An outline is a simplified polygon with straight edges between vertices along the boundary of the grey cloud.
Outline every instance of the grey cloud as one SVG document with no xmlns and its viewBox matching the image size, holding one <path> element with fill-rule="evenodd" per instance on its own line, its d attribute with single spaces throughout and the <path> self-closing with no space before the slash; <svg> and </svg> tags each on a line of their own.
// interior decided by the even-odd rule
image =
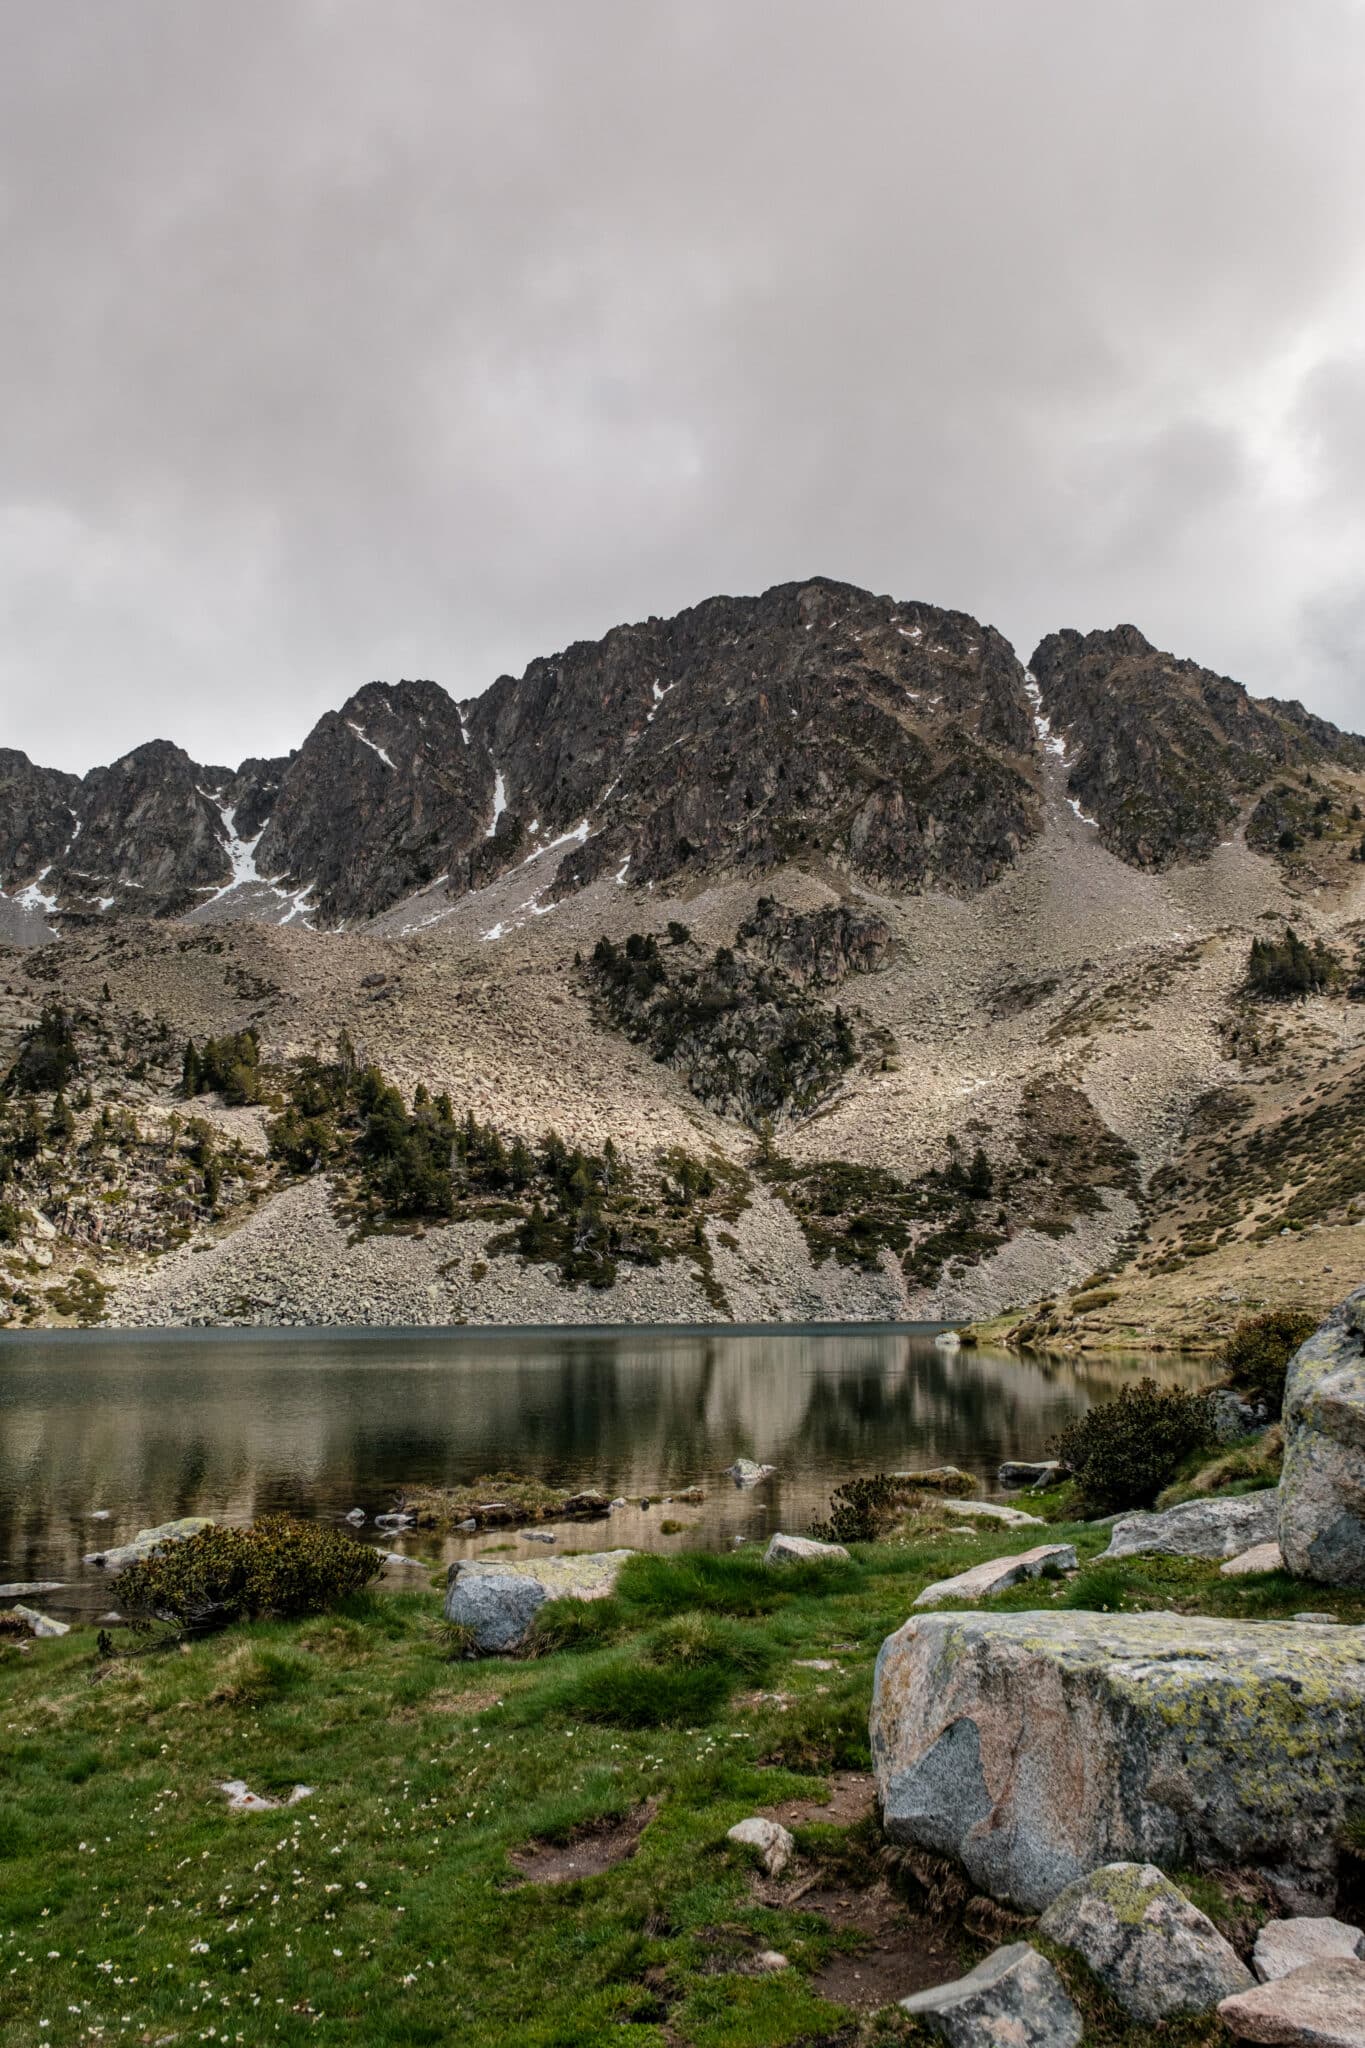
<svg viewBox="0 0 1365 2048">
<path fill-rule="evenodd" d="M 218 760 L 294 744 L 319 711 L 371 676 L 435 675 L 457 695 L 615 621 L 818 570 L 977 612 L 1026 648 L 1053 626 L 1135 620 L 1153 637 L 1270 690 L 1362 723 L 1349 631 L 1356 577 L 1348 547 L 1365 461 L 1341 378 L 1360 327 L 1365 14 L 1347 0 L 1288 10 L 1276 0 L 846 0 L 389 0 L 127 0 L 0 3 L 0 255 L 8 315 L 0 327 L 0 740 L 77 768 L 160 733 Z"/>
</svg>

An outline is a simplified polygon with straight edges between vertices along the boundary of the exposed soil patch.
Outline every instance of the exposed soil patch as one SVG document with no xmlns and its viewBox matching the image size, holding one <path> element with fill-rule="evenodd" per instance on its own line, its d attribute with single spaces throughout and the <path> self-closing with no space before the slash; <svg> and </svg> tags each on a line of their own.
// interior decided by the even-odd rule
<svg viewBox="0 0 1365 2048">
<path fill-rule="evenodd" d="M 600 1874 L 633 1856 L 643 1831 L 657 1809 L 657 1800 L 648 1801 L 624 1817 L 618 1816 L 579 1830 L 565 1843 L 535 1842 L 520 1850 L 509 1852 L 509 1859 L 528 1882 L 545 1885 L 572 1882 Z"/>
<path fill-rule="evenodd" d="M 826 1886 L 810 1890 L 799 1900 L 798 1910 L 819 1914 L 830 1927 L 853 1932 L 862 1938 L 855 1952 L 833 1955 L 811 1979 L 811 1989 L 831 2002 L 864 2012 L 875 2011 L 921 1989 L 950 1980 L 960 1973 L 955 1929 L 949 1921 L 912 1912 L 883 1879 L 869 1888 Z"/>
<path fill-rule="evenodd" d="M 762 1816 L 790 1827 L 813 1821 L 849 1827 L 868 1818 L 875 1809 L 875 1784 L 871 1772 L 841 1771 L 830 1776 L 830 1796 L 825 1802 L 815 1797 L 793 1800 L 759 1810 Z"/>
</svg>

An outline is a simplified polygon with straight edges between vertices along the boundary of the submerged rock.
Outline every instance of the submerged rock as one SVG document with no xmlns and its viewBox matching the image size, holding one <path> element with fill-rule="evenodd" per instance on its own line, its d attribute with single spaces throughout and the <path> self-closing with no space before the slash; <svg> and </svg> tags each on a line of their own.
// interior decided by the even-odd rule
<svg viewBox="0 0 1365 2048">
<path fill-rule="evenodd" d="M 897 1471 L 890 1476 L 906 1485 L 959 1496 L 975 1494 L 978 1484 L 973 1476 L 954 1466 L 946 1465 L 917 1470 Z"/>
<path fill-rule="evenodd" d="M 1078 2048 L 1083 2036 L 1082 2021 L 1054 1967 L 1028 1943 L 1019 1942 L 997 1950 L 963 1978 L 913 1994 L 900 2001 L 900 2008 L 954 2048 L 996 2048 L 996 2044 L 1008 2044 L 1008 2048 Z"/>
<path fill-rule="evenodd" d="M 915 1615 L 883 1643 L 876 1668 L 869 1734 L 886 1834 L 957 1860 L 980 1891 L 1025 1910 L 1040 1911 L 1068 1885 L 1102 1865 L 1118 1861 L 1256 1866 L 1290 1907 L 1330 1907 L 1335 1900 L 1340 1830 L 1365 1794 L 1365 1630 L 1241 1622 L 1173 1614 L 1121 1615 L 1046 1611 L 997 1614 Z"/>
<path fill-rule="evenodd" d="M 1064 1544 L 1039 1545 L 1015 1555 L 983 1562 L 955 1576 L 929 1585 L 915 1598 L 915 1608 L 936 1606 L 948 1600 L 976 1600 L 990 1597 L 1030 1578 L 1038 1577 L 1049 1571 L 1068 1571 L 1077 1569 L 1077 1556 L 1073 1546 Z"/>
<path fill-rule="evenodd" d="M 1289 1570 L 1324 1584 L 1365 1588 L 1365 1287 L 1352 1294 L 1300 1348 L 1288 1367 L 1284 1408 L 1286 1445 L 1280 1490 L 1279 1541 Z"/>
<path fill-rule="evenodd" d="M 746 1486 L 756 1484 L 765 1478 L 775 1474 L 776 1469 L 772 1464 L 760 1463 L 748 1458 L 740 1457 L 727 1470 L 727 1476 L 731 1477 L 737 1486 Z"/>
<path fill-rule="evenodd" d="M 608 1597 L 614 1590 L 622 1566 L 634 1553 L 626 1548 L 609 1552 L 504 1562 L 458 1560 L 449 1567 L 444 1609 L 446 1620 L 469 1631 L 471 1647 L 482 1655 L 508 1654 L 524 1645 L 538 1610 L 547 1600 L 566 1598 L 592 1600 Z"/>
<path fill-rule="evenodd" d="M 1252 1975 L 1210 1921 L 1152 1864 L 1116 1863 L 1103 1866 L 1062 1891 L 1038 1922 L 1041 1934 L 1077 1952 L 1130 2017 L 1155 2024 L 1175 2015 L 1206 2013 L 1225 1997 L 1252 1984 Z"/>
<path fill-rule="evenodd" d="M 84 1562 L 111 1571 L 118 1571 L 133 1563 L 142 1561 L 163 1544 L 187 1540 L 203 1529 L 214 1526 L 212 1518 L 200 1516 L 183 1518 L 137 1532 L 128 1543 L 85 1555 Z"/>
<path fill-rule="evenodd" d="M 1118 1517 L 1113 1523 L 1110 1545 L 1103 1555 L 1111 1559 L 1150 1552 L 1214 1560 L 1236 1557 L 1250 1549 L 1276 1540 L 1280 1503 L 1275 1488 L 1249 1494 L 1191 1501 L 1159 1513 L 1138 1512 Z"/>
</svg>

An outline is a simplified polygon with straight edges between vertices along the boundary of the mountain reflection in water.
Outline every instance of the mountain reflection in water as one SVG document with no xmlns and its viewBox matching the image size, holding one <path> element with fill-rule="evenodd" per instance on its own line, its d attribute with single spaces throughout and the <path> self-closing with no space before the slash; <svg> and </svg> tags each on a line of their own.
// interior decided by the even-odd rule
<svg viewBox="0 0 1365 2048">
<path fill-rule="evenodd" d="M 1196 1384 L 1208 1371 L 1199 1361 L 1129 1355 L 1077 1361 L 1026 1359 L 987 1350 L 942 1351 L 927 1333 L 899 1326 L 717 1329 L 78 1333 L 0 1337 L 0 1579 L 66 1577 L 77 1605 L 103 1583 L 79 1567 L 81 1554 L 122 1539 L 139 1527 L 194 1513 L 237 1522 L 272 1509 L 333 1518 L 358 1505 L 373 1517 L 411 1484 L 452 1484 L 501 1470 L 534 1473 L 554 1484 L 652 1498 L 700 1483 L 706 1504 L 676 1511 L 682 1534 L 660 1535 L 660 1508 L 619 1510 L 607 1524 L 562 1531 L 567 1546 L 716 1544 L 781 1526 L 801 1530 L 825 1507 L 831 1487 L 855 1474 L 950 1462 L 989 1478 L 1002 1458 L 1045 1456 L 1050 1439 L 1071 1417 L 1146 1371 L 1165 1383 Z M 534 1549 L 502 1533 L 499 1538 L 406 1538 L 402 1547 L 435 1561 L 498 1541 Z M 741 1453 L 777 1465 L 776 1478 L 740 1493 L 723 1471 Z"/>
</svg>

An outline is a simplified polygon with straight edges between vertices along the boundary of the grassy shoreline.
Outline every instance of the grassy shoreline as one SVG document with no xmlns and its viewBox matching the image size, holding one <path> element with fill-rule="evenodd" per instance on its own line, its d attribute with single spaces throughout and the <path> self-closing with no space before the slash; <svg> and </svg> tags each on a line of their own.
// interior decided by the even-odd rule
<svg viewBox="0 0 1365 2048">
<path fill-rule="evenodd" d="M 884 1854 L 873 1819 L 797 1824 L 804 1893 L 767 1884 L 724 1835 L 745 1814 L 828 1797 L 832 1774 L 865 1771 L 867 1713 L 875 1652 L 928 1580 L 1031 1544 L 1037 1529 L 963 1531 L 931 1506 L 844 1564 L 765 1572 L 759 1551 L 636 1558 L 611 1602 L 543 1609 L 545 1655 L 522 1660 L 463 1660 L 443 1627 L 436 1588 L 358 1596 L 343 1610 L 295 1623 L 252 1623 L 167 1654 L 99 1661 L 93 1629 L 0 1657 L 0 2042 L 339 2042 L 653 2048 L 831 2047 L 922 2038 L 894 2008 L 878 2017 L 847 2004 L 860 1941 L 855 1924 L 811 1908 L 811 1898 L 880 1899 L 906 1945 L 935 1940 L 954 1971 L 1009 1936 L 957 1902 L 935 1917 L 932 1874 Z M 1074 1581 L 1027 1585 L 992 1606 L 1161 1607 L 1266 1619 L 1312 1606 L 1365 1622 L 1365 1598 L 1310 1589 L 1284 1575 L 1224 1580 L 1215 1567 L 1162 1557 L 1095 1563 L 1108 1531 L 1059 1523 L 1083 1563 Z M 647 1811 L 633 1855 L 596 1875 L 550 1886 L 530 1882 L 511 1856 Z M 1142 2035 L 1065 1960 L 1093 2042 L 1135 2048 Z M 311 1796 L 274 1812 L 231 1814 L 219 1786 L 234 1778 L 277 1798 L 306 1783 Z M 1198 1902 L 1244 1932 L 1248 1905 L 1202 1884 Z M 1193 2045 L 1222 2038 L 1217 2021 L 1166 2030 L 1162 2038 Z M 777 1949 L 791 1967 L 766 1974 L 755 1958 Z"/>
</svg>

